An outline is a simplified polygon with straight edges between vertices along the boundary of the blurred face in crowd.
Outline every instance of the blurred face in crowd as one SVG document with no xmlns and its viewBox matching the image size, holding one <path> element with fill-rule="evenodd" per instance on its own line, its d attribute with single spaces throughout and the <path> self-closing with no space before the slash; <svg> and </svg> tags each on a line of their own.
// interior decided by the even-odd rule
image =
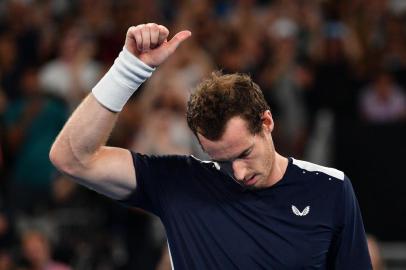
<svg viewBox="0 0 406 270">
<path fill-rule="evenodd" d="M 86 60 L 93 56 L 95 49 L 95 44 L 93 38 L 81 29 L 77 27 L 73 27 L 66 31 L 60 44 L 60 54 L 63 59 L 68 62 L 75 61 Z"/>
<path fill-rule="evenodd" d="M 1 36 L 0 37 L 0 70 L 3 69 L 9 69 L 11 65 L 13 65 L 15 61 L 16 57 L 16 46 L 15 41 L 12 36 L 8 35 L 3 35 Z"/>
<path fill-rule="evenodd" d="M 0 270 L 6 270 L 13 269 L 13 262 L 10 253 L 9 253 L 6 251 L 0 251 Z"/>
<path fill-rule="evenodd" d="M 393 83 L 392 79 L 390 75 L 386 73 L 382 73 L 376 78 L 375 83 L 375 88 L 379 97 L 383 100 L 387 100 L 391 94 L 391 93 L 393 89 Z"/>
<path fill-rule="evenodd" d="M 36 95 L 41 93 L 39 83 L 38 73 L 37 70 L 33 69 L 28 69 L 23 73 L 21 81 L 21 85 L 22 89 L 27 96 Z"/>
<path fill-rule="evenodd" d="M 233 174 L 235 180 L 244 186 L 250 189 L 256 189 L 265 188 L 271 186 L 274 182 L 271 175 L 275 158 L 275 151 L 271 134 L 273 127 L 273 120 L 270 111 L 266 111 L 262 118 L 263 122 L 262 129 L 259 133 L 253 134 L 249 131 L 247 121 L 238 116 L 231 118 L 227 123 L 224 133 L 219 140 L 210 140 L 198 133 L 198 138 L 203 148 L 213 160 L 219 163 L 222 168 Z"/>
<path fill-rule="evenodd" d="M 48 241 L 46 239 L 43 235 L 37 232 L 28 232 L 23 236 L 22 241 L 22 246 L 24 257 L 33 265 L 37 267 L 46 264 L 50 258 L 50 253 Z"/>
</svg>

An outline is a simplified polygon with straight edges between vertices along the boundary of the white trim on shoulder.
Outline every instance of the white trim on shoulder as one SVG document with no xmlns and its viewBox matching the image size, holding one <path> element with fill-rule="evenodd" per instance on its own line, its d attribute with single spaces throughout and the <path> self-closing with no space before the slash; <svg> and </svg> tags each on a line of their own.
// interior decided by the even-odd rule
<svg viewBox="0 0 406 270">
<path fill-rule="evenodd" d="M 209 164 L 213 164 L 217 170 L 220 170 L 220 165 L 216 162 L 212 161 L 202 160 L 198 158 L 193 155 L 189 155 L 196 160 L 197 160 L 202 163 Z"/>
<path fill-rule="evenodd" d="M 174 270 L 175 270 L 173 264 L 173 262 L 171 252 L 170 246 L 168 241 L 167 240 L 168 251 L 171 265 L 171 269 Z"/>
<path fill-rule="evenodd" d="M 309 171 L 314 171 L 321 172 L 338 179 L 343 181 L 344 179 L 344 174 L 342 171 L 332 168 L 326 167 L 309 162 L 305 161 L 299 160 L 292 158 L 293 162 L 293 164 L 297 166 L 302 169 Z"/>
</svg>

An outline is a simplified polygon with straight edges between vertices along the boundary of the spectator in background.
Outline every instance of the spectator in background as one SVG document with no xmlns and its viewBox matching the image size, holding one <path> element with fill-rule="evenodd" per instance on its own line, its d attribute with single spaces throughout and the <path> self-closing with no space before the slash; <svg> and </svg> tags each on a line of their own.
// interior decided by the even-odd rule
<svg viewBox="0 0 406 270">
<path fill-rule="evenodd" d="M 42 89 L 48 93 L 51 93 L 65 99 L 71 109 L 78 104 L 100 77 L 101 67 L 99 63 L 93 60 L 93 56 L 95 52 L 95 43 L 91 36 L 78 26 L 73 26 L 66 31 L 62 36 L 62 40 L 60 46 L 60 50 L 58 58 L 46 64 L 40 71 L 40 84 Z"/>
<path fill-rule="evenodd" d="M 174 57 L 168 59 L 168 63 L 164 63 L 155 73 L 156 77 L 151 78 L 146 84 L 141 95 L 138 96 L 138 105 L 143 116 L 142 124 L 138 128 L 139 132 L 135 136 L 135 138 L 130 147 L 146 154 L 164 154 L 175 153 L 188 155 L 192 154 L 198 157 L 205 156 L 197 142 L 188 128 L 184 116 L 186 112 L 186 104 L 192 89 L 205 77 L 209 74 L 213 68 L 213 64 L 210 55 L 198 47 L 197 43 L 192 41 L 188 44 L 184 44 L 185 50 Z M 177 28 L 181 28 L 182 22 L 178 22 Z"/>
<path fill-rule="evenodd" d="M 357 35 L 348 26 L 345 22 L 338 20 L 331 20 L 326 22 L 321 30 L 320 35 L 314 43 L 311 52 L 313 61 L 315 62 L 315 92 L 313 97 L 318 103 L 317 108 L 327 108 L 334 113 L 338 127 L 346 121 L 353 121 L 356 110 L 356 101 L 357 75 L 355 64 L 362 58 L 362 52 Z"/>
<path fill-rule="evenodd" d="M 261 65 L 265 61 L 268 46 L 265 46 L 267 37 L 263 34 L 265 30 L 264 23 L 264 19 L 269 9 L 256 5 L 255 1 L 248 0 L 236 1 L 235 6 L 230 10 L 226 20 L 226 24 L 219 23 L 223 29 L 219 39 L 221 42 L 220 50 L 216 53 L 217 57 L 216 62 L 225 72 L 242 72 L 254 74 L 258 72 Z"/>
<path fill-rule="evenodd" d="M 0 89 L 0 179 L 4 179 L 6 172 L 6 159 L 4 147 L 5 147 L 5 135 L 4 137 L 5 132 L 5 128 L 3 122 L 3 116 L 6 108 L 7 100 L 5 95 L 1 88 Z M 4 183 L 4 181 L 0 181 L 0 186 L 3 187 Z M 0 189 L 4 191 L 4 188 Z"/>
<path fill-rule="evenodd" d="M 64 264 L 57 262 L 52 259 L 52 251 L 51 246 L 49 241 L 45 235 L 38 231 L 28 231 L 23 234 L 21 242 L 23 260 L 26 262 L 25 269 L 28 270 L 71 270 L 71 268 Z"/>
<path fill-rule="evenodd" d="M 380 71 L 374 78 L 372 82 L 366 88 L 363 92 L 360 98 L 360 110 L 362 118 L 367 122 L 379 124 L 404 121 L 406 118 L 406 95 L 403 89 L 394 81 L 392 76 L 387 71 Z"/>
<path fill-rule="evenodd" d="M 15 267 L 11 253 L 7 250 L 0 249 L 0 270 L 14 270 L 15 268 Z"/>
<path fill-rule="evenodd" d="M 297 38 L 299 29 L 295 21 L 288 17 L 279 17 L 274 19 L 268 29 L 269 37 L 268 41 L 272 50 L 272 57 L 261 73 L 261 79 L 262 83 L 265 87 L 265 94 L 266 98 L 276 105 L 275 120 L 278 124 L 278 129 L 275 130 L 275 138 L 282 152 L 287 155 L 298 156 L 302 156 L 304 147 L 303 142 L 303 137 L 306 132 L 306 114 L 303 89 L 296 79 L 297 73 L 299 66 L 297 62 L 297 50 L 298 42 Z"/>
<path fill-rule="evenodd" d="M 389 70 L 395 81 L 400 84 L 404 90 L 406 86 L 406 30 L 404 26 L 405 24 L 405 17 L 390 17 L 386 19 L 384 25 L 385 29 L 383 38 L 385 42 L 382 48 L 382 57 L 380 65 L 384 65 L 387 70 Z"/>
<path fill-rule="evenodd" d="M 332 153 L 331 157 L 332 163 L 341 168 L 348 168 L 348 164 L 351 164 L 351 156 L 347 155 L 350 153 L 354 135 L 354 126 L 358 126 L 357 111 L 357 90 L 359 89 L 361 79 L 358 75 L 356 63 L 361 59 L 363 55 L 357 34 L 351 29 L 347 23 L 337 17 L 337 14 L 330 14 L 331 18 L 325 21 L 322 26 L 319 35 L 313 44 L 311 51 L 311 58 L 314 64 L 314 82 L 312 90 L 308 96 L 312 109 L 315 113 L 315 117 L 319 122 L 323 114 L 331 115 L 326 118 L 330 122 L 326 125 L 333 130 L 329 134 L 333 137 L 326 140 L 333 142 L 328 147 L 327 153 Z M 339 7 L 330 7 L 331 9 L 335 10 Z"/>
<path fill-rule="evenodd" d="M 23 73 L 21 83 L 21 89 L 23 96 L 15 101 L 9 102 L 5 112 L 4 118 L 6 130 L 6 145 L 8 146 L 12 160 L 9 173 L 12 195 L 9 199 L 13 202 L 12 205 L 18 209 L 24 211 L 31 210 L 39 205 L 49 197 L 50 183 L 55 169 L 49 161 L 47 153 L 57 132 L 61 129 L 67 116 L 67 111 L 64 103 L 57 99 L 43 94 L 38 82 L 38 71 L 34 68 L 27 68 Z"/>
<path fill-rule="evenodd" d="M 377 242 L 376 238 L 370 235 L 367 236 L 367 241 L 369 252 L 371 258 L 372 266 L 373 270 L 383 270 L 386 268 L 385 267 L 381 254 L 378 241 Z"/>
<path fill-rule="evenodd" d="M 138 134 L 132 148 L 137 150 L 145 154 L 166 154 L 175 153 L 181 155 L 187 155 L 192 154 L 192 138 L 187 126 L 184 116 L 186 112 L 186 102 L 187 96 L 180 81 L 171 79 L 167 79 L 151 96 L 151 91 L 145 91 L 145 98 L 149 99 L 145 104 L 145 114 L 149 118 L 145 118 Z"/>
<path fill-rule="evenodd" d="M 7 209 L 4 209 L 4 206 L 1 206 L 0 213 L 0 250 L 4 250 L 6 252 L 5 253 L 12 248 L 15 241 L 14 225 L 10 218 L 10 213 L 8 213 Z"/>
<path fill-rule="evenodd" d="M 26 224 L 25 228 L 41 228 L 53 226 L 49 229 L 48 236 L 52 236 L 54 252 L 55 257 L 65 262 L 70 262 L 70 265 L 75 269 L 85 270 L 90 269 L 117 269 L 123 264 L 122 257 L 128 258 L 126 250 L 122 250 L 122 242 L 117 241 L 117 236 L 122 236 L 123 232 L 120 222 L 124 219 L 128 218 L 128 213 L 122 213 L 124 210 L 115 205 L 109 204 L 99 196 L 81 187 L 79 187 L 66 176 L 57 175 L 52 183 L 52 208 L 47 212 L 47 216 L 36 224 L 32 222 Z M 120 220 L 115 217 L 120 214 L 127 215 Z M 145 248 L 144 241 L 136 240 L 139 243 L 143 243 L 141 248 Z M 116 231 L 111 229 L 116 227 Z M 135 269 L 144 269 L 142 268 L 132 268 Z M 74 216 L 78 218 L 71 218 Z"/>
<path fill-rule="evenodd" d="M 6 31 L 0 34 L 0 86 L 5 95 L 9 99 L 14 99 L 20 96 L 18 89 L 18 80 L 21 72 L 17 57 L 17 47 L 15 38 L 13 34 Z"/>
</svg>

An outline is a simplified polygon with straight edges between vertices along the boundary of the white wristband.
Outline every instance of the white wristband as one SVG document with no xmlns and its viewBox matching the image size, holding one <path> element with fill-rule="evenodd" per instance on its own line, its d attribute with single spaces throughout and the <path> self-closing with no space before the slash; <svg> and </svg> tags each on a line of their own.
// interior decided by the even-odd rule
<svg viewBox="0 0 406 270">
<path fill-rule="evenodd" d="M 92 92 L 96 99 L 104 106 L 110 110 L 116 112 L 120 112 L 128 100 L 131 96 L 144 81 L 150 77 L 155 68 L 152 68 L 137 58 L 124 47 L 110 69 L 92 90 Z"/>
</svg>

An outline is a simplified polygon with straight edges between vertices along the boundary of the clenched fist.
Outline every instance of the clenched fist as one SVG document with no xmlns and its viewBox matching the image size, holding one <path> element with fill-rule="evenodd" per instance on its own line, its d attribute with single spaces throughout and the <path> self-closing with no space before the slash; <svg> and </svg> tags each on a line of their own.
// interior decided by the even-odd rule
<svg viewBox="0 0 406 270">
<path fill-rule="evenodd" d="M 172 39 L 168 41 L 169 30 L 164 26 L 153 23 L 148 23 L 130 27 L 127 32 L 125 44 L 125 48 L 146 64 L 152 67 L 156 67 L 158 66 L 175 51 L 179 44 L 191 36 L 191 31 L 179 31 Z"/>
</svg>

